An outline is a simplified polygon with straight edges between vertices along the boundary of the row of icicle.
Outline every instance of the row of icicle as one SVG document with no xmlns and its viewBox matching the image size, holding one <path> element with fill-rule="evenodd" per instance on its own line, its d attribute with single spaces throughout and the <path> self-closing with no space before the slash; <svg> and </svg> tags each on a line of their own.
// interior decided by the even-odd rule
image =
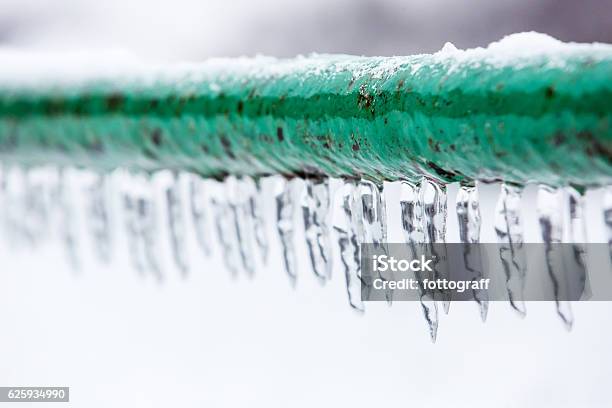
<svg viewBox="0 0 612 408">
<path fill-rule="evenodd" d="M 275 208 L 275 224 L 281 246 L 283 266 L 294 286 L 297 278 L 294 214 L 301 208 L 307 251 L 314 274 L 322 284 L 332 277 L 332 233 L 336 237 L 349 303 L 353 309 L 363 312 L 365 308 L 361 298 L 360 243 L 383 244 L 387 242 L 387 210 L 382 186 L 366 180 L 344 179 L 335 202 L 328 178 L 304 179 L 275 176 L 274 192 Z M 189 260 L 185 248 L 186 228 L 193 228 L 198 245 L 206 256 L 210 255 L 212 246 L 209 228 L 213 225 L 226 269 L 234 276 L 243 271 L 250 275 L 255 273 L 253 260 L 257 252 L 265 264 L 269 250 L 269 239 L 266 232 L 261 181 L 246 177 L 227 177 L 222 183 L 190 174 L 174 174 L 175 181 L 168 184 L 164 192 L 171 252 L 174 263 L 182 274 L 188 274 Z M 78 267 L 72 200 L 63 170 L 46 168 L 26 170 L 14 167 L 0 170 L 0 196 L 2 200 L 3 226 L 11 242 L 37 243 L 45 234 L 44 230 L 54 218 L 71 265 Z M 129 187 L 121 192 L 122 221 L 126 232 L 131 263 L 136 270 L 162 278 L 162 268 L 158 258 L 156 200 L 152 193 L 150 175 L 134 174 Z M 447 205 L 446 186 L 424 177 L 420 182 L 399 181 L 402 236 L 407 244 L 444 243 L 446 235 Z M 520 214 L 522 187 L 502 183 L 494 220 L 498 242 L 506 247 L 508 259 L 504 260 L 508 298 L 512 308 L 523 317 L 526 312 L 522 294 L 525 282 L 525 260 L 516 254 L 525 241 Z M 586 243 L 583 196 L 572 187 L 558 188 L 541 185 L 538 190 L 538 215 L 544 244 L 567 242 Z M 112 242 L 108 190 L 111 176 L 92 174 L 85 192 L 88 229 L 94 241 L 97 259 L 110 262 Z M 480 243 L 481 218 L 477 185 L 464 183 L 459 188 L 455 205 L 461 243 Z M 448 313 L 450 300 L 435 301 L 423 292 L 420 303 L 433 341 L 437 336 L 439 305 Z M 612 244 L 612 188 L 607 188 L 604 200 L 604 221 Z M 568 330 L 572 326 L 573 318 L 569 302 L 557 300 L 557 311 Z M 482 320 L 486 319 L 488 308 L 487 294 L 475 293 Z M 188 177 L 187 198 L 179 187 L 178 178 Z M 334 202 L 339 203 L 339 218 L 332 221 Z M 183 209 L 183 200 L 188 200 L 189 215 Z M 551 269 L 548 274 L 553 281 L 558 278 Z"/>
</svg>

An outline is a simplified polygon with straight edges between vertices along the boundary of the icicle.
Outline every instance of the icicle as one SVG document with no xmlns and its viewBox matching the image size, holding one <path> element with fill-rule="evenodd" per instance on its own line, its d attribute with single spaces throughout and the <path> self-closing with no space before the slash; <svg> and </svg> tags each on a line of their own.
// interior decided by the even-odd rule
<svg viewBox="0 0 612 408">
<path fill-rule="evenodd" d="M 461 184 L 459 188 L 456 200 L 456 209 L 459 227 L 460 242 L 464 244 L 463 249 L 463 259 L 467 271 L 471 272 L 471 279 L 478 280 L 485 277 L 481 263 L 481 252 L 479 246 L 469 244 L 478 244 L 480 240 L 481 219 L 479 203 L 479 196 L 477 187 L 473 184 Z M 488 293 L 485 291 L 475 290 L 473 294 L 476 301 L 479 307 L 482 321 L 485 322 L 488 311 Z"/>
<path fill-rule="evenodd" d="M 285 269 L 293 286 L 296 284 L 297 276 L 297 264 L 294 243 L 294 220 L 295 204 L 294 200 L 295 188 L 295 179 L 290 180 L 282 179 L 277 183 L 275 195 L 276 205 L 276 222 L 283 254 L 283 261 Z"/>
<path fill-rule="evenodd" d="M 4 164 L 0 162 L 0 234 L 2 234 L 2 238 L 6 239 L 8 238 L 7 231 L 8 224 L 7 223 L 7 206 L 8 208 L 7 199 L 7 169 Z"/>
<path fill-rule="evenodd" d="M 48 195 L 51 186 L 57 186 L 57 182 L 49 184 L 51 180 L 45 179 L 45 171 L 41 169 L 27 169 L 13 168 L 5 174 L 5 178 L 3 190 L 3 207 L 2 211 L 4 232 L 9 244 L 13 246 L 27 245 L 29 247 L 33 247 L 39 244 L 49 235 L 50 217 L 51 213 L 50 202 Z"/>
<path fill-rule="evenodd" d="M 362 206 L 363 226 L 363 242 L 381 246 L 386 243 L 387 237 L 386 210 L 382 185 L 380 187 L 370 181 L 362 180 L 359 184 L 358 191 Z"/>
<path fill-rule="evenodd" d="M 208 219 L 207 207 L 209 203 L 204 193 L 204 182 L 198 175 L 192 175 L 189 181 L 189 186 L 190 208 L 197 242 L 200 248 L 206 256 L 211 256 L 211 247 L 209 235 L 207 231 Z"/>
<path fill-rule="evenodd" d="M 435 260 L 434 272 L 436 278 L 448 279 L 448 271 L 443 266 L 447 257 L 445 244 L 446 234 L 447 202 L 446 187 L 442 184 L 423 178 L 419 190 L 419 200 L 423 207 L 423 228 L 425 243 L 430 244 L 430 252 Z M 442 293 L 443 308 L 446 314 L 449 311 L 451 298 L 449 293 Z"/>
<path fill-rule="evenodd" d="M 573 324 L 573 317 L 569 301 L 563 299 L 567 292 L 567 278 L 565 274 L 565 267 L 560 261 L 560 257 L 554 254 L 559 248 L 554 245 L 561 243 L 563 238 L 563 209 L 564 197 L 563 190 L 554 188 L 546 185 L 540 185 L 538 188 L 538 196 L 537 205 L 542 236 L 545 247 L 545 254 L 548 273 L 553 285 L 553 291 L 558 314 L 562 320 L 567 330 L 570 330 Z"/>
<path fill-rule="evenodd" d="M 107 192 L 108 186 L 107 176 L 101 175 L 96 175 L 94 181 L 86 188 L 87 202 L 88 223 L 90 233 L 93 239 L 94 249 L 96 255 L 99 261 L 103 263 L 109 263 L 111 256 L 111 243 L 110 224 L 108 206 L 108 196 Z"/>
<path fill-rule="evenodd" d="M 423 227 L 423 203 L 419 198 L 418 192 L 421 187 L 406 181 L 402 181 L 400 185 L 400 197 L 401 219 L 405 242 L 409 244 L 412 258 L 417 258 L 419 253 L 423 253 L 419 248 L 425 243 L 425 237 Z M 430 336 L 432 342 L 436 342 L 439 321 L 438 320 L 438 310 L 437 305 L 430 293 L 422 288 L 420 290 L 420 302 L 426 322 L 427 322 Z M 415 272 L 418 280 L 422 279 L 419 272 Z"/>
<path fill-rule="evenodd" d="M 167 208 L 167 216 L 172 253 L 175 264 L 183 276 L 187 276 L 189 269 L 188 256 L 186 252 L 186 235 L 181 196 L 180 191 L 180 181 L 178 175 L 174 174 L 171 184 L 166 188 L 165 192 Z"/>
<path fill-rule="evenodd" d="M 140 197 L 137 201 L 137 213 L 140 224 L 140 231 L 144 244 L 144 251 L 148 269 L 158 280 L 162 280 L 163 277 L 160 264 L 158 258 L 159 249 L 158 248 L 158 229 L 156 207 L 155 202 L 153 197 Z"/>
<path fill-rule="evenodd" d="M 146 175 L 135 175 L 130 177 L 129 190 L 126 190 L 123 197 L 125 225 L 128 238 L 128 245 L 133 266 L 140 272 L 148 272 L 161 281 L 163 276 L 159 260 L 157 211 L 151 182 Z"/>
<path fill-rule="evenodd" d="M 253 225 L 250 208 L 251 204 L 251 198 L 253 197 L 255 190 L 254 184 L 250 178 L 245 178 L 237 179 L 229 176 L 226 180 L 226 187 L 232 212 L 236 239 L 243 268 L 249 276 L 253 276 L 255 272 L 253 250 L 252 246 L 253 236 L 252 238 Z"/>
<path fill-rule="evenodd" d="M 606 229 L 607 236 L 609 247 L 610 257 L 612 261 L 612 186 L 607 186 L 604 191 L 603 208 L 604 221 Z"/>
<path fill-rule="evenodd" d="M 266 264 L 268 255 L 268 240 L 263 212 L 263 202 L 264 196 L 261 184 L 261 179 L 254 180 L 255 186 L 255 191 L 249 200 L 250 211 L 252 219 L 255 239 L 261 255 L 263 263 Z"/>
<path fill-rule="evenodd" d="M 510 305 L 521 317 L 525 316 L 526 312 L 523 293 L 525 284 L 526 272 L 526 262 L 523 247 L 524 240 L 523 235 L 523 231 L 520 214 L 521 199 L 523 188 L 505 183 L 501 184 L 501 192 L 496 207 L 494 225 L 500 247 L 499 252 L 500 258 L 506 277 L 506 284 Z"/>
<path fill-rule="evenodd" d="M 237 238 L 233 211 L 231 206 L 227 199 L 227 193 L 225 184 L 218 184 L 215 192 L 211 201 L 216 232 L 221 251 L 223 261 L 227 269 L 233 277 L 237 277 L 240 270 L 240 263 L 241 257 Z"/>
<path fill-rule="evenodd" d="M 355 217 L 354 214 L 355 188 L 356 190 L 355 182 L 351 180 L 345 180 L 341 191 L 342 195 L 341 212 L 340 217 L 336 222 L 334 228 L 337 233 L 342 265 L 343 265 L 346 282 L 347 293 L 350 306 L 355 310 L 362 313 L 365 309 L 364 303 L 361 299 L 361 281 L 360 248 L 356 231 L 357 225 L 353 221 Z"/>
<path fill-rule="evenodd" d="M 12 248 L 18 247 L 26 240 L 20 220 L 24 218 L 21 212 L 23 208 L 20 197 L 19 192 L 15 190 L 22 184 L 21 175 L 21 170 L 13 168 L 6 168 L 4 186 L 2 215 L 3 223 L 3 230 L 7 244 Z"/>
<path fill-rule="evenodd" d="M 68 262 L 73 269 L 78 270 L 80 266 L 80 263 L 77 252 L 77 242 L 74 221 L 74 209 L 73 209 L 71 193 L 66 174 L 64 170 L 59 170 L 58 181 L 56 188 L 57 200 L 57 204 L 59 215 L 60 236 L 64 247 Z"/>
<path fill-rule="evenodd" d="M 46 202 L 46 181 L 44 177 L 45 169 L 32 169 L 25 172 L 24 177 L 24 182 L 23 201 L 21 205 L 23 210 L 22 223 L 24 235 L 31 246 L 39 245 L 48 235 L 49 229 L 49 217 L 50 209 Z"/>
<path fill-rule="evenodd" d="M 330 203 L 329 179 L 307 179 L 305 183 L 305 193 L 303 197 L 302 205 L 306 242 L 314 274 L 324 283 L 331 278 L 332 267 L 331 252 L 331 248 L 328 223 Z"/>
<path fill-rule="evenodd" d="M 143 246 L 141 241 L 141 237 L 139 229 L 139 219 L 136 207 L 137 198 L 128 192 L 128 193 L 123 194 L 123 216 L 125 225 L 129 256 L 133 268 L 141 274 L 145 274 L 144 257 Z"/>
<path fill-rule="evenodd" d="M 564 191 L 567 196 L 569 218 L 567 242 L 571 243 L 573 252 L 573 265 L 570 266 L 570 270 L 575 271 L 573 274 L 579 287 L 589 290 L 587 280 L 586 257 L 586 247 L 587 239 L 585 219 L 584 196 L 574 188 L 570 187 L 566 187 Z"/>
<path fill-rule="evenodd" d="M 361 180 L 357 188 L 357 206 L 361 207 L 359 211 L 355 211 L 354 215 L 361 216 L 361 220 L 357 222 L 359 230 L 358 239 L 359 243 L 371 244 L 385 253 L 389 252 L 386 247 L 387 235 L 386 210 L 382 184 L 378 186 L 372 182 L 367 180 Z M 389 289 L 386 292 L 386 300 L 391 303 L 393 295 L 393 290 Z M 379 273 L 378 277 L 384 280 L 388 279 Z"/>
</svg>

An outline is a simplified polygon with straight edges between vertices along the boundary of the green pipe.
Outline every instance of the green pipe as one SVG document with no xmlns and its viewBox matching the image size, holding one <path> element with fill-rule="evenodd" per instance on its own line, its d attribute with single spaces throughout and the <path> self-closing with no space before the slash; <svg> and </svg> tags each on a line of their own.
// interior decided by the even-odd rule
<svg viewBox="0 0 612 408">
<path fill-rule="evenodd" d="M 569 46 L 564 52 L 532 54 L 505 59 L 487 50 L 387 58 L 323 56 L 283 60 L 265 58 L 211 61 L 202 64 L 112 76 L 101 74 L 69 82 L 55 78 L 36 83 L 29 77 L 15 81 L 0 74 L 0 160 L 6 164 L 34 165 L 51 164 L 78 166 L 105 171 L 121 166 L 142 171 L 169 169 L 190 171 L 215 178 L 228 174 L 258 176 L 271 174 L 361 177 L 375 181 L 417 178 L 422 174 L 444 181 L 459 181 L 464 179 L 499 180 L 515 183 L 539 182 L 554 185 L 594 186 L 612 183 L 612 47 Z"/>
</svg>

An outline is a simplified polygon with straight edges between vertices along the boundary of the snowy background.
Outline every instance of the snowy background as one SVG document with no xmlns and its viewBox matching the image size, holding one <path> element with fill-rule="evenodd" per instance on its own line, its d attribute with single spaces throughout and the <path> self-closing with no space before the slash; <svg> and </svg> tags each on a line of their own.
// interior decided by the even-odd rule
<svg viewBox="0 0 612 408">
<path fill-rule="evenodd" d="M 505 302 L 492 304 L 487 323 L 482 324 L 475 304 L 453 304 L 449 316 L 441 316 L 438 342 L 432 345 L 418 305 L 412 303 L 368 304 L 364 317 L 349 309 L 339 266 L 328 286 L 321 287 L 307 266 L 304 246 L 299 246 L 300 272 L 297 288 L 292 289 L 281 267 L 278 243 L 273 244 L 268 267 L 258 269 L 257 277 L 232 279 L 222 266 L 217 244 L 212 259 L 206 260 L 196 251 L 193 234 L 188 236 L 188 249 L 194 261 L 188 279 L 183 279 L 168 258 L 167 222 L 160 218 L 165 275 L 162 285 L 150 276 L 142 277 L 130 268 L 119 212 L 114 210 L 114 260 L 110 268 L 93 262 L 92 242 L 84 230 L 80 231 L 78 243 L 83 263 L 79 272 L 67 267 L 58 239 L 31 252 L 0 239 L 0 385 L 70 385 L 72 407 L 138 406 L 157 407 L 274 406 L 285 407 L 403 405 L 443 407 L 605 407 L 610 405 L 609 381 L 612 376 L 612 305 L 608 303 L 574 304 L 575 328 L 567 334 L 550 303 L 529 303 L 527 318 L 521 321 Z M 535 30 L 545 32 L 563 40 L 612 42 L 611 10 L 607 1 L 453 1 L 437 0 L 301 1 L 154 1 L 0 0 L 0 45 L 40 49 L 98 49 L 123 48 L 150 58 L 175 60 L 262 53 L 283 56 L 316 51 L 387 55 L 436 51 L 448 40 L 460 47 L 484 45 L 514 31 Z M 599 191 L 587 194 L 588 232 L 590 241 L 604 241 Z M 493 242 L 492 215 L 498 185 L 482 189 L 483 241 Z M 524 210 L 528 241 L 538 241 L 534 187 L 530 186 L 525 197 Z M 389 186 L 390 237 L 397 239 L 398 204 Z M 82 191 L 75 187 L 75 220 L 83 230 Z M 457 241 L 456 217 L 450 211 L 448 240 Z M 449 206 L 452 210 L 457 186 L 450 186 Z M 268 220 L 273 218 L 274 208 L 271 197 L 266 208 Z M 269 222 L 268 235 L 275 240 L 273 225 Z"/>
</svg>

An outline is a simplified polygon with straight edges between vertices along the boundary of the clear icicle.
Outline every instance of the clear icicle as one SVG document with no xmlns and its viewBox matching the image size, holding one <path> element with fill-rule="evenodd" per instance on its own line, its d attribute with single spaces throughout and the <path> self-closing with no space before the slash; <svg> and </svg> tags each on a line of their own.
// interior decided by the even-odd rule
<svg viewBox="0 0 612 408">
<path fill-rule="evenodd" d="M 223 261 L 227 269 L 233 277 L 237 277 L 240 270 L 240 263 L 241 257 L 236 235 L 234 216 L 232 208 L 227 199 L 227 191 L 225 191 L 225 185 L 218 183 L 216 190 L 211 201 L 215 223 L 215 228 L 221 251 Z"/>
<path fill-rule="evenodd" d="M 261 179 L 254 180 L 255 190 L 249 200 L 250 215 L 253 222 L 253 226 L 255 241 L 258 247 L 264 264 L 267 263 L 268 251 L 268 239 L 263 212 L 264 205 L 263 204 L 264 195 L 262 190 Z"/>
<path fill-rule="evenodd" d="M 0 233 L 4 239 L 8 238 L 6 234 L 7 234 L 7 185 L 6 176 L 7 169 L 0 161 L 0 225 Z"/>
<path fill-rule="evenodd" d="M 418 248 L 424 244 L 425 238 L 423 227 L 423 204 L 418 193 L 421 187 L 407 181 L 402 181 L 400 185 L 400 203 L 402 228 L 405 241 L 409 245 L 412 257 L 417 258 L 419 253 L 423 253 Z M 420 302 L 432 342 L 436 342 L 439 321 L 437 304 L 429 293 L 423 289 L 420 289 Z M 416 272 L 417 279 L 421 279 L 420 273 Z"/>
<path fill-rule="evenodd" d="M 189 197 L 190 209 L 197 242 L 199 247 L 206 256 L 211 256 L 211 247 L 209 234 L 207 230 L 208 222 L 208 215 L 207 211 L 209 203 L 205 194 L 204 187 L 204 181 L 198 175 L 191 175 L 189 182 Z"/>
<path fill-rule="evenodd" d="M 586 264 L 586 246 L 587 240 L 584 196 L 578 191 L 571 187 L 565 187 L 565 193 L 567 196 L 569 219 L 567 240 L 572 246 L 573 255 L 572 264 L 569 266 L 570 270 L 575 271 L 573 275 L 575 278 L 574 283 L 585 290 L 590 292 L 588 285 L 588 278 Z"/>
<path fill-rule="evenodd" d="M 159 280 L 163 279 L 162 271 L 157 254 L 159 253 L 158 244 L 158 231 L 156 207 L 155 202 L 153 197 L 140 197 L 137 201 L 137 215 L 140 222 L 140 231 L 142 239 L 144 243 L 144 252 L 148 270 Z"/>
<path fill-rule="evenodd" d="M 362 204 L 363 228 L 363 242 L 372 243 L 375 245 L 382 246 L 386 243 L 387 237 L 386 210 L 382 185 L 380 187 L 372 182 L 363 179 L 359 184 L 359 196 Z"/>
<path fill-rule="evenodd" d="M 74 212 L 70 188 L 65 171 L 59 169 L 58 179 L 58 183 L 56 187 L 57 201 L 56 200 L 58 210 L 60 234 L 68 262 L 73 269 L 79 269 L 80 263 L 77 251 L 77 242 L 74 221 Z"/>
<path fill-rule="evenodd" d="M 354 222 L 354 205 L 356 190 L 355 182 L 351 180 L 345 180 L 341 190 L 342 197 L 341 208 L 341 214 L 334 227 L 338 237 L 338 241 L 340 252 L 340 258 L 343 266 L 349 303 L 352 308 L 358 312 L 362 312 L 366 309 L 364 303 L 361 299 L 361 287 L 362 281 L 361 276 L 360 253 L 360 248 L 356 230 L 357 226 Z"/>
<path fill-rule="evenodd" d="M 130 189 L 123 194 L 123 209 L 131 261 L 136 270 L 143 273 L 148 272 L 161 281 L 163 278 L 162 271 L 158 257 L 159 252 L 158 243 L 158 234 L 157 213 L 151 181 L 144 175 L 130 176 Z"/>
<path fill-rule="evenodd" d="M 524 251 L 523 252 L 524 239 L 520 213 L 522 191 L 522 187 L 502 183 L 501 188 L 501 192 L 496 206 L 494 224 L 498 241 L 500 245 L 499 254 L 505 274 L 507 291 L 511 307 L 523 318 L 526 314 L 526 310 L 524 300 L 524 290 L 526 275 L 526 263 Z"/>
<path fill-rule="evenodd" d="M 382 184 L 378 186 L 372 182 L 367 180 L 361 180 L 358 185 L 357 189 L 356 206 L 360 207 L 360 211 L 355 211 L 354 215 L 361 216 L 361 220 L 357 222 L 359 230 L 358 238 L 360 243 L 372 244 L 376 247 L 380 248 L 384 253 L 388 252 L 386 247 L 387 235 L 386 210 Z M 393 291 L 389 288 L 386 292 L 386 298 L 389 303 L 392 301 Z M 378 277 L 384 280 L 388 280 L 392 276 L 386 277 L 379 273 Z"/>
<path fill-rule="evenodd" d="M 57 179 L 51 184 L 44 178 L 45 172 L 38 169 L 23 170 L 19 168 L 14 168 L 6 171 L 2 195 L 3 199 L 3 206 L 2 211 L 4 232 L 10 245 L 26 245 L 30 247 L 36 246 L 49 236 L 50 216 L 52 212 L 51 202 L 57 205 L 57 201 L 51 201 L 48 196 L 49 189 L 57 196 Z"/>
<path fill-rule="evenodd" d="M 128 247 L 129 257 L 133 268 L 141 274 L 145 274 L 144 255 L 143 246 L 139 229 L 139 219 L 137 211 L 137 197 L 128 192 L 128 193 L 123 194 L 123 215 L 125 226 Z"/>
<path fill-rule="evenodd" d="M 283 263 L 285 270 L 289 277 L 292 285 L 296 285 L 297 275 L 297 263 L 294 242 L 294 224 L 295 202 L 294 197 L 295 189 L 294 184 L 296 179 L 289 180 L 281 179 L 277 184 L 275 193 L 276 207 L 276 219 L 278 232 L 282 249 L 283 259 Z"/>
<path fill-rule="evenodd" d="M 422 204 L 423 218 L 423 228 L 425 243 L 430 244 L 430 252 L 435 259 L 434 268 L 435 277 L 443 279 L 449 277 L 448 272 L 444 267 L 447 256 L 445 245 L 432 245 L 435 244 L 445 244 L 446 234 L 447 204 L 446 186 L 423 177 L 420 185 L 419 194 L 419 200 Z M 442 293 L 442 302 L 445 313 L 449 312 L 451 298 L 449 293 Z"/>
<path fill-rule="evenodd" d="M 21 221 L 23 226 L 23 233 L 30 245 L 38 245 L 48 234 L 50 209 L 46 201 L 46 186 L 45 180 L 38 176 L 42 175 L 40 171 L 36 169 L 25 171 L 24 178 L 24 186 L 22 207 L 24 213 Z"/>
<path fill-rule="evenodd" d="M 570 330 L 573 324 L 573 318 L 570 302 L 562 298 L 566 298 L 568 284 L 564 266 L 560 261 L 560 257 L 554 255 L 554 251 L 560 249 L 553 244 L 561 243 L 563 239 L 563 228 L 564 220 L 563 213 L 564 195 L 562 189 L 558 189 L 545 185 L 538 186 L 538 193 L 537 206 L 542 236 L 545 247 L 545 253 L 546 261 L 549 277 L 551 278 L 557 311 L 564 324 L 566 329 Z"/>
<path fill-rule="evenodd" d="M 180 181 L 177 175 L 175 174 L 171 183 L 165 190 L 165 194 L 167 209 L 167 215 L 170 241 L 173 259 L 175 264 L 183 276 L 187 276 L 189 269 L 188 256 L 186 252 L 186 238 L 185 223 L 182 205 L 180 186 Z"/>
<path fill-rule="evenodd" d="M 111 254 L 111 232 L 108 205 L 108 180 L 106 176 L 102 175 L 96 175 L 93 181 L 86 189 L 87 201 L 88 227 L 93 240 L 95 254 L 100 262 L 105 263 L 110 262 Z"/>
<path fill-rule="evenodd" d="M 305 193 L 303 197 L 302 206 L 305 232 L 306 242 L 314 274 L 324 283 L 331 278 L 332 266 L 328 219 L 329 218 L 330 200 L 329 179 L 307 179 L 305 182 Z"/>
<path fill-rule="evenodd" d="M 226 180 L 226 186 L 233 217 L 236 241 L 242 263 L 243 268 L 249 276 L 253 276 L 255 272 L 253 250 L 252 246 L 253 236 L 253 223 L 250 210 L 251 200 L 255 191 L 254 184 L 250 178 L 245 178 L 237 179 L 229 176 Z"/>
<path fill-rule="evenodd" d="M 607 186 L 604 191 L 603 208 L 603 212 L 604 220 L 607 236 L 609 246 L 609 250 L 611 259 L 612 259 L 612 186 Z"/>
<path fill-rule="evenodd" d="M 478 280 L 485 277 L 481 260 L 481 252 L 479 246 L 469 244 L 476 244 L 480 242 L 481 219 L 478 189 L 474 184 L 461 184 L 459 188 L 456 200 L 456 209 L 459 227 L 460 242 L 464 244 L 463 251 L 463 258 L 466 270 L 470 272 L 472 280 Z M 488 311 L 488 293 L 484 290 L 476 290 L 472 293 L 479 307 L 482 321 L 485 322 Z"/>
</svg>

